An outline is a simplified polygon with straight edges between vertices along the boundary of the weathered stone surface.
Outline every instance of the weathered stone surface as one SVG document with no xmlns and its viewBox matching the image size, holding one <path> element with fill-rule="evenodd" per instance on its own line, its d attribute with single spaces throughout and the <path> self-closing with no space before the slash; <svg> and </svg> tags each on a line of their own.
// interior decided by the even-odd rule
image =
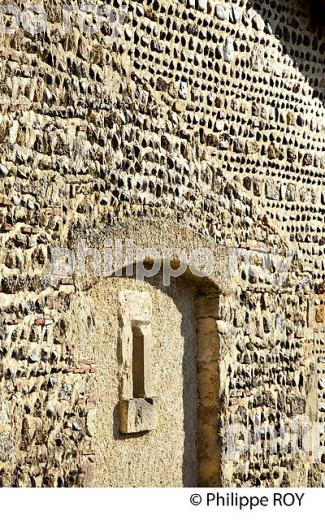
<svg viewBox="0 0 325 520">
<path fill-rule="evenodd" d="M 188 423 L 197 424 L 200 460 L 191 452 L 188 465 L 198 468 L 200 484 L 240 486 L 308 486 L 320 481 L 321 466 L 316 468 L 309 454 L 266 457 L 251 453 L 228 463 L 222 441 L 227 423 L 261 420 L 265 427 L 272 427 L 280 415 L 308 417 L 312 428 L 317 418 L 324 424 L 325 303 L 324 294 L 324 80 L 322 74 L 325 42 L 323 32 L 310 24 L 310 2 L 261 1 L 253 7 L 244 2 L 211 2 L 206 0 L 129 2 L 127 15 L 112 38 L 109 26 L 89 37 L 75 23 L 67 35 L 62 28 L 62 1 L 43 2 L 50 11 L 45 35 L 34 37 L 22 30 L 1 40 L 0 188 L 0 484 L 6 486 L 83 486 L 106 472 L 95 464 L 105 445 L 100 419 L 106 423 L 110 437 L 118 436 L 118 410 L 123 384 L 129 390 L 130 349 L 124 358 L 119 348 L 130 342 L 130 334 L 116 335 L 116 344 L 110 358 L 103 354 L 109 334 L 98 318 L 110 295 L 93 309 L 103 281 L 84 275 L 80 281 L 69 264 L 65 277 L 51 271 L 51 249 L 60 245 L 68 248 L 79 234 L 97 239 L 97 232 L 111 237 L 116 223 L 120 226 L 115 237 L 127 239 L 134 227 L 143 230 L 146 239 L 137 246 L 160 248 L 166 236 L 171 237 L 165 247 L 179 246 L 189 254 L 197 237 L 210 238 L 209 247 L 215 254 L 215 268 L 209 281 L 193 276 L 186 281 L 196 294 L 197 339 L 185 316 L 195 315 L 192 299 L 173 306 L 177 290 L 166 293 L 160 285 L 153 297 L 165 307 L 170 327 L 163 328 L 178 374 L 174 402 L 183 410 L 182 350 L 173 353 L 174 340 L 190 336 L 191 350 L 184 350 L 184 364 L 190 363 L 200 388 L 198 410 L 192 412 Z M 102 358 L 117 389 L 110 402 L 104 391 Z M 133 297 L 134 319 L 148 324 L 149 308 Z M 108 324 L 121 319 L 118 302 L 103 317 Z M 178 446 L 182 444 L 185 427 L 174 408 Z M 152 378 L 152 396 L 160 384 L 168 367 L 160 368 Z M 133 451 L 141 451 L 141 440 L 155 452 L 146 435 L 134 438 Z M 103 402 L 111 404 L 105 421 L 94 412 Z M 174 482 L 166 470 L 164 483 L 182 485 L 180 465 Z M 164 411 L 156 423 L 174 427 Z M 218 288 L 218 306 L 207 289 Z M 159 349 L 159 331 L 155 333 L 154 353 Z M 117 11 L 120 2 L 106 2 Z M 155 222 L 155 226 L 141 228 L 144 222 Z M 324 446 L 325 434 L 320 434 L 319 444 Z M 196 347 L 199 366 L 194 370 Z M 269 453 L 264 438 L 262 453 Z M 150 422 L 144 413 L 143 424 Z"/>
<path fill-rule="evenodd" d="M 157 427 L 157 422 L 155 408 L 155 399 L 143 398 L 120 402 L 120 429 L 122 433 L 134 433 L 153 430 Z"/>
</svg>

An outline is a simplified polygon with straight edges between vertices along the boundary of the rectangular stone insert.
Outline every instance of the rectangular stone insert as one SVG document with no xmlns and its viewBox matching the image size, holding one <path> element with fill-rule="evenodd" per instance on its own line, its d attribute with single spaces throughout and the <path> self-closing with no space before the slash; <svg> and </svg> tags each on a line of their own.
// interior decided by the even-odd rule
<svg viewBox="0 0 325 520">
<path fill-rule="evenodd" d="M 125 433 L 133 433 L 152 430 L 156 427 L 155 409 L 153 396 L 151 366 L 151 355 L 152 333 L 151 328 L 152 304 L 150 296 L 147 292 L 125 290 L 120 292 L 119 298 L 120 304 L 120 320 L 121 326 L 120 330 L 121 376 L 120 424 L 120 432 Z"/>
<path fill-rule="evenodd" d="M 123 433 L 135 433 L 152 430 L 156 429 L 156 400 L 153 398 L 135 398 L 137 399 L 124 400 L 120 401 L 120 431 Z"/>
</svg>

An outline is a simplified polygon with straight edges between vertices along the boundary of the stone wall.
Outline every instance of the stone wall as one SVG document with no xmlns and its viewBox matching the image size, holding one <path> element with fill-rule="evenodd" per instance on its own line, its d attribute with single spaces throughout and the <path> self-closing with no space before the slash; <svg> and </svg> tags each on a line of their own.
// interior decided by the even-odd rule
<svg viewBox="0 0 325 520">
<path fill-rule="evenodd" d="M 84 291 L 73 276 L 62 278 L 51 276 L 50 249 L 61 244 L 70 247 L 77 236 L 109 231 L 113 225 L 149 220 L 174 226 L 180 225 L 235 253 L 237 293 L 220 297 L 219 333 L 228 347 L 220 350 L 220 443 L 227 422 L 242 421 L 249 429 L 257 418 L 265 426 L 278 427 L 281 416 L 305 415 L 323 427 L 324 417 L 324 243 L 324 58 L 325 42 L 323 29 L 311 24 L 311 3 L 300 0 L 226 1 L 129 1 L 126 17 L 113 41 L 107 27 L 89 37 L 82 35 L 75 20 L 68 34 L 62 33 L 62 2 L 55 0 L 40 2 L 48 14 L 47 32 L 33 36 L 23 29 L 1 36 L 0 129 L 0 307 L 0 483 L 6 486 L 83 486 L 88 482 L 95 467 L 92 437 L 87 421 L 96 405 L 91 389 L 95 371 L 93 359 L 81 358 L 78 344 L 71 342 L 71 323 L 67 318 L 72 298 L 82 300 Z M 224 445 L 221 476 L 223 485 L 248 486 L 320 485 L 323 463 L 313 461 L 311 453 L 270 455 L 266 440 L 261 454 L 238 453 L 235 460 L 227 462 Z M 118 14 L 123 2 L 114 0 L 106 2 Z M 84 327 L 92 327 L 91 320 L 84 319 Z M 10 2 L 23 9 L 23 2 Z M 88 311 L 81 305 L 81 318 Z M 261 266 L 267 257 L 267 270 Z"/>
<path fill-rule="evenodd" d="M 196 337 L 194 296 L 196 290 L 188 283 L 178 279 L 170 288 L 163 288 L 161 277 L 157 276 L 144 283 L 129 280 L 108 278 L 91 289 L 87 297 L 90 304 L 89 315 L 93 317 L 94 327 L 85 335 L 79 324 L 79 332 L 72 331 L 71 340 L 80 344 L 83 337 L 88 347 L 86 353 L 87 359 L 96 360 L 97 373 L 92 383 L 97 401 L 97 425 L 93 448 L 96 458 L 96 470 L 88 485 L 121 487 L 128 486 L 150 487 L 155 486 L 197 486 L 197 454 L 196 445 L 197 423 L 197 382 L 195 353 Z M 121 394 L 120 365 L 121 352 L 117 347 L 119 341 L 121 312 L 119 304 L 120 290 L 134 291 L 137 302 L 131 310 L 139 309 L 142 295 L 149 299 L 152 306 L 150 321 L 153 336 L 150 342 L 152 373 L 152 390 L 148 393 L 154 400 L 158 426 L 148 433 L 143 431 L 131 435 L 120 433 L 119 419 Z M 73 301 L 68 318 L 75 323 L 80 323 L 79 297 Z M 125 383 L 126 369 L 123 363 L 123 378 Z M 130 397 L 124 389 L 124 399 Z"/>
</svg>

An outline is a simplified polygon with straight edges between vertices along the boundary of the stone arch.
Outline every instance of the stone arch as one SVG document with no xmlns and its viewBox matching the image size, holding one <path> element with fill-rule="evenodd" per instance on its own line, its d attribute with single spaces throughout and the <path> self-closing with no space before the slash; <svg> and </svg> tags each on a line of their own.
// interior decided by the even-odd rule
<svg viewBox="0 0 325 520">
<path fill-rule="evenodd" d="M 207 249 L 211 251 L 215 260 L 213 267 L 207 276 L 193 274 L 189 267 L 179 276 L 195 289 L 195 295 L 197 352 L 196 356 L 198 395 L 197 453 L 198 463 L 198 475 L 197 484 L 201 486 L 222 486 L 222 407 L 221 398 L 224 381 L 223 355 L 227 350 L 227 340 L 220 333 L 219 328 L 225 326 L 220 308 L 224 299 L 232 298 L 235 292 L 235 282 L 233 256 L 227 248 L 217 246 L 211 241 L 182 226 L 169 223 L 158 223 L 150 221 L 139 221 L 134 223 L 111 227 L 106 232 L 94 233 L 87 232 L 75 234 L 72 247 L 76 258 L 80 251 L 80 242 L 92 263 L 99 255 L 103 258 L 108 239 L 111 244 L 131 241 L 136 250 L 151 249 L 146 258 L 146 265 L 149 266 L 159 259 L 163 262 L 165 252 L 174 249 L 175 245 L 189 257 L 192 249 Z M 74 275 L 80 291 L 88 291 L 93 287 L 100 285 L 103 273 L 91 271 L 91 264 L 88 271 Z M 131 277 L 130 266 L 136 266 L 134 259 L 121 256 L 118 269 L 111 272 L 110 277 L 115 278 Z M 172 267 L 176 269 L 180 266 L 178 260 L 173 257 L 168 257 Z"/>
<path fill-rule="evenodd" d="M 134 220 L 110 226 L 102 230 L 95 230 L 87 228 L 71 230 L 68 246 L 73 255 L 75 260 L 72 273 L 76 280 L 76 284 L 81 290 L 98 282 L 99 278 L 105 276 L 102 259 L 104 258 L 105 244 L 109 241 L 113 244 L 119 242 L 125 244 L 129 242 L 133 244 L 133 250 L 129 249 L 131 254 L 138 250 L 152 249 L 160 253 L 166 250 L 179 249 L 183 251 L 187 257 L 191 257 L 191 252 L 196 249 L 205 249 L 210 251 L 214 257 L 213 265 L 208 275 L 202 277 L 202 283 L 206 282 L 216 287 L 219 293 L 228 296 L 235 293 L 238 284 L 236 258 L 233 248 L 218 245 L 213 240 L 194 231 L 183 225 L 177 224 L 173 221 L 159 221 L 148 219 L 134 219 Z M 91 260 L 100 258 L 99 274 L 92 266 L 84 272 L 80 272 L 78 262 L 78 256 L 80 252 L 80 244 L 85 248 L 90 250 Z M 127 256 L 121 256 L 120 269 L 126 268 L 130 263 L 134 263 L 134 259 Z M 150 264 L 157 255 L 148 255 L 147 260 Z M 113 269 L 110 275 L 115 274 Z M 192 273 L 187 272 L 188 277 Z"/>
</svg>

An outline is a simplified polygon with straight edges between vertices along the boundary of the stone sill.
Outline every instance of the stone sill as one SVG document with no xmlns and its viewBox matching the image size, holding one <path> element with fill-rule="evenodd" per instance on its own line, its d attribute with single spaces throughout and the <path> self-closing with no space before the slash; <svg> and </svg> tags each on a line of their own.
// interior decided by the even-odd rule
<svg viewBox="0 0 325 520">
<path fill-rule="evenodd" d="M 134 433 L 145 432 L 156 429 L 156 398 L 132 398 L 134 399 L 120 401 L 120 429 L 121 433 Z"/>
</svg>

